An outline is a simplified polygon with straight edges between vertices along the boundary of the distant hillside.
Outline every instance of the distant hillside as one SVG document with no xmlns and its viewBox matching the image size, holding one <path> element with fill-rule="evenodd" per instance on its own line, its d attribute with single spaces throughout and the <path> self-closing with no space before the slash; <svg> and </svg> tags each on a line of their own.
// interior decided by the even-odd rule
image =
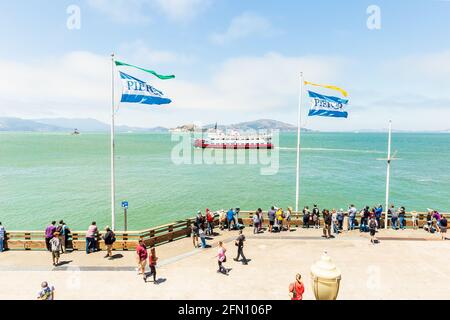
<svg viewBox="0 0 450 320">
<path fill-rule="evenodd" d="M 279 130 L 283 132 L 293 132 L 297 130 L 297 127 L 291 124 L 285 123 L 280 121 L 267 119 L 261 119 L 259 120 L 251 121 L 228 125 L 218 125 L 218 129 L 223 130 L 227 130 L 231 129 L 243 131 L 252 130 Z M 215 124 L 211 124 L 204 127 L 207 129 L 215 127 Z M 303 128 L 302 127 L 301 131 L 311 131 L 311 130 Z"/>
<path fill-rule="evenodd" d="M 31 120 L 27 120 L 16 118 L 0 118 L 0 131 L 22 131 L 45 132 L 55 132 L 64 131 L 65 129 L 55 125 L 40 123 Z"/>
<path fill-rule="evenodd" d="M 85 132 L 108 132 L 110 129 L 110 125 L 94 119 L 71 119 L 61 118 L 43 119 L 27 120 L 16 118 L 0 118 L 0 131 L 17 131 L 40 132 L 72 132 L 75 128 L 82 133 Z M 116 126 L 116 132 L 166 132 L 169 130 L 163 127 L 149 128 L 141 128 L 125 126 Z"/>
</svg>

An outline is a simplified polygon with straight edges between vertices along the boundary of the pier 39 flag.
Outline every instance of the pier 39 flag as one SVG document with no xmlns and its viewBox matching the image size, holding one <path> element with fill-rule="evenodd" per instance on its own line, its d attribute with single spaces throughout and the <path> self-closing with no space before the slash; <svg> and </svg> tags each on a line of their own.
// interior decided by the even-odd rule
<svg viewBox="0 0 450 320">
<path fill-rule="evenodd" d="M 119 71 L 120 77 L 122 81 L 122 95 L 121 102 L 132 103 L 136 103 L 152 105 L 157 105 L 168 104 L 172 102 L 169 98 L 165 97 L 162 92 L 146 82 L 121 71 Z M 122 66 L 131 67 L 151 74 L 162 80 L 172 79 L 176 77 L 171 75 L 161 75 L 152 70 L 142 68 L 119 61 L 115 61 L 116 66 Z"/>
<path fill-rule="evenodd" d="M 153 105 L 154 104 L 158 105 L 171 103 L 171 100 L 165 97 L 162 92 L 150 85 L 143 81 L 122 72 L 119 72 L 122 80 L 122 88 L 123 86 L 121 102 L 130 103 L 136 103 Z"/>
<path fill-rule="evenodd" d="M 348 99 L 342 99 L 337 97 L 320 94 L 312 91 L 308 91 L 309 96 L 311 99 L 311 105 L 308 116 L 319 116 L 336 117 L 347 118 L 349 113 L 344 110 L 348 103 Z M 304 84 L 322 88 L 334 90 L 340 92 L 344 97 L 348 97 L 348 93 L 343 89 L 339 87 L 332 85 L 327 85 L 312 83 L 304 80 Z"/>
</svg>

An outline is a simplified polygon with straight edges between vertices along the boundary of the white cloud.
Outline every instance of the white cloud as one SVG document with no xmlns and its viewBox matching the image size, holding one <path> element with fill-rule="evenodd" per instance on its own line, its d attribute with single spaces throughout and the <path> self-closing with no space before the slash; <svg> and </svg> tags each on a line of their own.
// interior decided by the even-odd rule
<svg viewBox="0 0 450 320">
<path fill-rule="evenodd" d="M 416 65 L 406 72 L 416 74 L 405 83 L 412 86 L 398 91 L 396 84 L 405 75 L 395 70 L 388 76 L 383 68 L 364 77 L 365 82 L 355 76 L 361 70 L 356 68 L 354 62 L 337 57 L 321 56 L 287 56 L 277 53 L 270 53 L 260 56 L 237 57 L 225 60 L 209 72 L 195 75 L 197 80 L 193 80 L 189 72 L 180 72 L 184 67 L 172 62 L 170 71 L 177 75 L 175 80 L 162 81 L 143 73 L 138 75 L 149 81 L 174 101 L 170 106 L 159 108 L 135 105 L 121 105 L 117 119 L 118 123 L 134 126 L 172 126 L 194 121 L 229 123 L 260 118 L 270 118 L 295 123 L 299 85 L 299 72 L 304 71 L 306 81 L 335 84 L 343 87 L 350 92 L 350 118 L 344 121 L 322 118 L 304 118 L 304 124 L 311 128 L 323 130 L 354 130 L 366 128 L 383 128 L 389 119 L 393 119 L 397 129 L 448 129 L 448 119 L 450 115 L 450 93 L 443 87 L 449 83 L 442 81 L 450 62 L 440 61 L 440 67 L 431 72 L 424 70 L 428 75 L 427 81 L 434 83 L 434 91 L 418 90 L 414 85 L 425 81 L 418 72 L 429 63 L 427 59 L 415 60 Z M 0 116 L 14 116 L 26 118 L 51 117 L 84 117 L 95 118 L 105 122 L 109 121 L 111 86 L 111 63 L 109 57 L 86 52 L 73 52 L 58 58 L 35 62 L 18 63 L 13 61 L 0 60 L 0 68 L 7 77 L 0 78 Z M 176 58 L 179 54 L 171 52 L 153 54 L 153 50 L 143 46 L 142 51 L 148 52 L 155 64 L 150 67 L 165 73 L 164 63 Z M 120 86 L 117 82 L 117 100 L 120 94 Z M 147 66 L 134 60 L 130 63 Z M 446 57 L 441 53 L 432 57 Z M 304 111 L 308 108 L 305 100 Z M 143 54 L 143 61 L 148 54 Z"/>
<path fill-rule="evenodd" d="M 221 45 L 237 40 L 251 36 L 266 36 L 274 33 L 274 31 L 270 22 L 265 18 L 261 16 L 254 13 L 246 12 L 232 19 L 231 23 L 226 31 L 222 33 L 215 33 L 211 35 L 211 41 L 216 44 Z"/>
<path fill-rule="evenodd" d="M 208 7 L 213 0 L 87 0 L 88 5 L 97 10 L 109 16 L 116 22 L 129 23 L 144 23 L 150 21 L 151 17 L 155 15 L 155 9 L 165 15 L 169 20 L 185 22 L 194 18 Z"/>
</svg>

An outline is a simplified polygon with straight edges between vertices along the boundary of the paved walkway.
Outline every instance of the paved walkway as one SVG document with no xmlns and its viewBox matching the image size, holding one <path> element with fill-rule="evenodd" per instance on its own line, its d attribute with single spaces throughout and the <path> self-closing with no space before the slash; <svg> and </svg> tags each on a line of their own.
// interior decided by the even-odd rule
<svg viewBox="0 0 450 320">
<path fill-rule="evenodd" d="M 251 260 L 247 267 L 232 260 L 237 251 L 232 240 L 238 235 L 236 231 L 224 231 L 208 243 L 214 246 L 208 249 L 194 249 L 190 237 L 157 247 L 157 253 L 160 258 L 158 269 L 158 284 L 146 283 L 135 272 L 135 252 L 115 252 L 115 260 L 104 259 L 104 252 L 87 255 L 81 251 L 62 255 L 63 266 L 55 268 L 51 265 L 51 255 L 47 252 L 7 252 L 0 254 L 0 282 L 2 286 L 0 299 L 34 299 L 41 282 L 45 280 L 56 287 L 56 299 L 266 299 L 287 299 L 287 286 L 299 271 L 303 276 L 306 288 L 304 299 L 314 299 L 310 281 L 310 267 L 326 249 L 342 272 L 342 281 L 338 299 L 450 299 L 448 284 L 450 280 L 450 241 L 439 241 L 439 237 L 420 230 L 407 230 L 401 231 L 383 230 L 376 235 L 382 240 L 376 245 L 370 244 L 368 235 L 354 231 L 340 235 L 334 239 L 321 239 L 321 230 L 309 229 L 298 229 L 292 232 L 253 235 L 248 227 L 245 254 Z M 226 242 L 228 260 L 225 266 L 232 269 L 228 276 L 217 274 L 216 243 L 219 239 Z"/>
</svg>

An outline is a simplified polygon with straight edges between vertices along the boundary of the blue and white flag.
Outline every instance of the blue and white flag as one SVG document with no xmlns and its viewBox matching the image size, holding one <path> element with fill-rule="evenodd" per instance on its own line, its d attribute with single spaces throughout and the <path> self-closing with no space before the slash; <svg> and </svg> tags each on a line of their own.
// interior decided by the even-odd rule
<svg viewBox="0 0 450 320">
<path fill-rule="evenodd" d="M 143 81 L 124 73 L 119 71 L 122 82 L 122 95 L 121 102 L 147 104 L 152 105 L 154 104 L 159 105 L 164 104 L 168 104 L 172 102 L 171 100 L 165 97 L 163 93 L 147 83 Z"/>
<path fill-rule="evenodd" d="M 348 103 L 348 100 L 343 99 L 336 97 L 323 95 L 315 92 L 309 91 L 308 92 L 311 99 L 311 105 L 308 116 L 320 116 L 335 117 L 339 117 L 348 118 L 348 112 L 344 111 Z"/>
</svg>

